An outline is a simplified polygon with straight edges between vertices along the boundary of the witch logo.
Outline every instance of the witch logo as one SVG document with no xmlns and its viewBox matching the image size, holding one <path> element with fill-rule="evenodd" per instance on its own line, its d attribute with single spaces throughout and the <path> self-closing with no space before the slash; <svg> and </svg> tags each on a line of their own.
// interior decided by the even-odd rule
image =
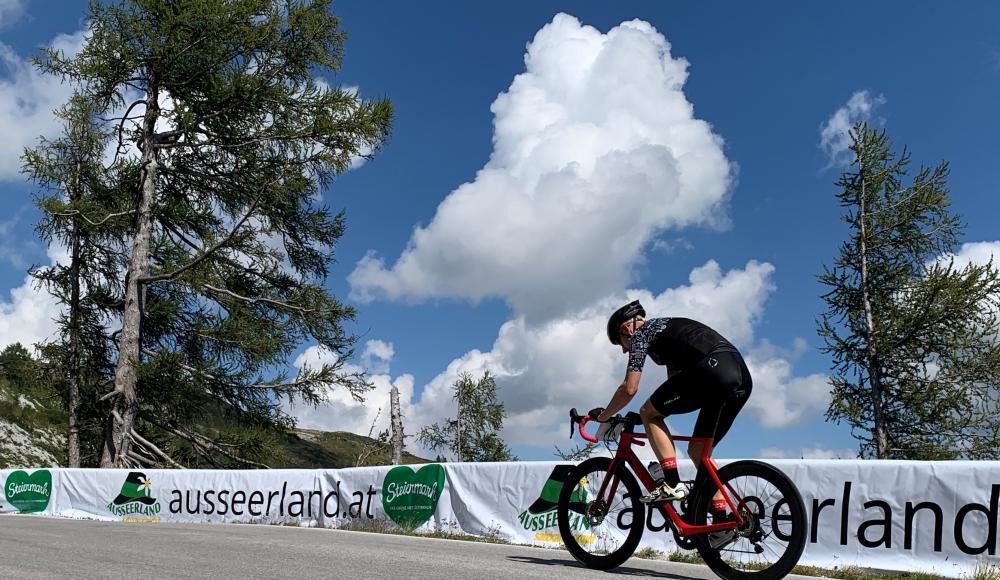
<svg viewBox="0 0 1000 580">
<path fill-rule="evenodd" d="M 117 497 L 108 504 L 108 509 L 117 516 L 129 519 L 137 516 L 141 518 L 149 518 L 156 515 L 162 510 L 158 500 L 152 496 L 152 482 L 143 472 L 130 472 Z"/>
<path fill-rule="evenodd" d="M 570 529 L 576 531 L 589 530 L 589 522 L 583 515 L 586 511 L 588 500 L 585 480 L 578 482 L 566 482 L 574 465 L 556 465 L 543 487 L 538 498 L 525 510 L 519 516 L 519 520 L 526 530 L 534 532 L 536 541 L 560 542 L 557 511 L 559 496 L 565 484 L 570 483 L 577 486 L 570 495 L 569 509 L 570 513 Z M 578 538 L 585 542 L 585 536 Z"/>
</svg>

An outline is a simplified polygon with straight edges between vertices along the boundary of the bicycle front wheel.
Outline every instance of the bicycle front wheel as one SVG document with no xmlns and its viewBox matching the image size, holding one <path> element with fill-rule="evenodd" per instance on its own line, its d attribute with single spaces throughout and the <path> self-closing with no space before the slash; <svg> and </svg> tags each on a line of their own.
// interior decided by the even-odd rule
<svg viewBox="0 0 1000 580">
<path fill-rule="evenodd" d="M 723 466 L 718 473 L 721 483 L 739 496 L 738 508 L 745 523 L 733 533 L 702 534 L 694 538 L 698 552 L 715 573 L 726 580 L 770 580 L 784 578 L 797 563 L 805 547 L 807 520 L 803 500 L 795 485 L 783 472 L 768 464 L 756 461 L 740 461 Z M 707 524 L 710 501 L 718 489 L 709 477 L 702 481 L 695 499 L 694 513 L 696 524 Z"/>
<path fill-rule="evenodd" d="M 595 457 L 578 464 L 569 474 L 560 493 L 558 507 L 558 522 L 562 541 L 572 556 L 587 567 L 604 570 L 619 566 L 633 554 L 641 538 L 645 524 L 645 506 L 638 500 L 641 496 L 639 484 L 624 463 L 620 463 L 614 473 L 608 473 L 612 459 L 605 457 Z M 602 496 L 601 490 L 606 481 L 605 489 Z"/>
</svg>

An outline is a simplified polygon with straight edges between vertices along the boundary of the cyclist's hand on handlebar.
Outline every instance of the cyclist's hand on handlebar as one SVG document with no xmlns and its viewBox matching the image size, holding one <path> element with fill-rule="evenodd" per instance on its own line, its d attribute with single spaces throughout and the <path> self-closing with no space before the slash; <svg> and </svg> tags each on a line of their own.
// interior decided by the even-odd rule
<svg viewBox="0 0 1000 580">
<path fill-rule="evenodd" d="M 591 409 L 588 414 L 592 420 L 599 420 L 599 416 L 605 411 L 605 407 L 596 407 Z"/>
</svg>

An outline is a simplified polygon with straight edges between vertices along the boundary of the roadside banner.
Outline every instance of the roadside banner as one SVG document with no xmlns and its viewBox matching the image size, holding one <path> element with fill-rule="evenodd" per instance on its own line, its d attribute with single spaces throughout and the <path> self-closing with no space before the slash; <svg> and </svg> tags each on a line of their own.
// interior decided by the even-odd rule
<svg viewBox="0 0 1000 580">
<path fill-rule="evenodd" d="M 423 531 L 437 530 L 499 538 L 516 543 L 558 547 L 561 542 L 556 515 L 559 495 L 573 464 L 553 462 L 512 462 L 508 463 L 452 463 L 327 470 L 121 470 L 38 468 L 0 470 L 0 513 L 19 513 L 140 523 L 177 522 L 206 523 L 247 523 L 366 528 L 397 526 Z M 807 546 L 800 564 L 828 567 L 858 566 L 962 576 L 984 565 L 998 566 L 998 509 L 1000 505 L 1000 462 L 928 462 L 833 460 L 769 461 L 790 476 L 802 493 L 808 517 Z M 668 552 L 677 550 L 668 526 L 658 511 L 650 508 L 641 545 Z M 584 542 L 591 532 L 581 514 L 589 498 L 571 496 L 570 527 Z"/>
</svg>

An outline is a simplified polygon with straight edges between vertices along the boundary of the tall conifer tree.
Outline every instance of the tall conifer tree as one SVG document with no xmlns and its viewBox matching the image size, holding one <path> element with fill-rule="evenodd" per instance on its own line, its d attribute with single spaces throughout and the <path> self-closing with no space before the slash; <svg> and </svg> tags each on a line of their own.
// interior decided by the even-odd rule
<svg viewBox="0 0 1000 580">
<path fill-rule="evenodd" d="M 48 375 L 65 396 L 68 415 L 67 444 L 67 466 L 74 467 L 94 463 L 97 455 L 98 393 L 113 369 L 113 342 L 106 328 L 117 320 L 122 295 L 119 277 L 126 253 L 123 241 L 128 231 L 127 189 L 117 189 L 106 180 L 101 160 L 108 135 L 101 127 L 94 104 L 82 94 L 76 93 L 56 114 L 64 123 L 63 134 L 53 139 L 43 138 L 38 146 L 25 152 L 25 170 L 41 190 L 36 200 L 44 215 L 37 227 L 43 241 L 68 250 L 68 262 L 32 269 L 31 274 L 65 306 L 59 320 L 61 335 L 55 342 L 41 345 L 43 357 L 50 369 Z M 135 167 L 123 165 L 119 168 L 123 176 Z M 90 216 L 100 216 L 96 222 Z"/>
<path fill-rule="evenodd" d="M 109 407 L 100 465 L 118 467 L 160 464 L 260 465 L 269 435 L 291 425 L 282 405 L 291 398 L 317 403 L 323 389 L 338 386 L 360 398 L 369 386 L 362 376 L 343 370 L 355 340 L 342 326 L 355 313 L 323 288 L 335 244 L 344 231 L 344 216 L 321 205 L 321 190 L 360 158 L 372 156 L 388 135 L 393 110 L 388 99 L 366 100 L 350 90 L 332 88 L 318 75 L 340 68 L 345 35 L 327 0 L 121 0 L 91 3 L 88 16 L 89 35 L 81 52 L 71 57 L 48 50 L 41 67 L 74 83 L 94 115 L 106 149 L 102 179 L 123 210 L 109 203 L 105 215 L 86 214 L 88 221 L 114 229 L 123 218 L 127 227 L 119 239 L 124 249 L 115 278 L 120 292 L 114 358 L 113 388 L 103 397 Z M 337 362 L 288 377 L 280 370 L 303 342 L 316 342 L 338 355 Z"/>
<path fill-rule="evenodd" d="M 896 155 L 885 133 L 859 123 L 851 132 L 854 163 L 836 182 L 841 191 L 838 195 L 850 233 L 832 267 L 826 267 L 819 279 L 829 290 L 823 297 L 829 308 L 817 323 L 827 352 L 833 356 L 832 400 L 826 416 L 831 420 L 847 422 L 861 445 L 862 456 L 889 459 L 997 458 L 1000 454 L 1000 332 L 1000 276 L 992 263 L 957 267 L 951 257 L 963 228 L 958 216 L 949 211 L 948 163 L 920 169 L 907 184 L 910 156 L 906 150 Z"/>
</svg>

